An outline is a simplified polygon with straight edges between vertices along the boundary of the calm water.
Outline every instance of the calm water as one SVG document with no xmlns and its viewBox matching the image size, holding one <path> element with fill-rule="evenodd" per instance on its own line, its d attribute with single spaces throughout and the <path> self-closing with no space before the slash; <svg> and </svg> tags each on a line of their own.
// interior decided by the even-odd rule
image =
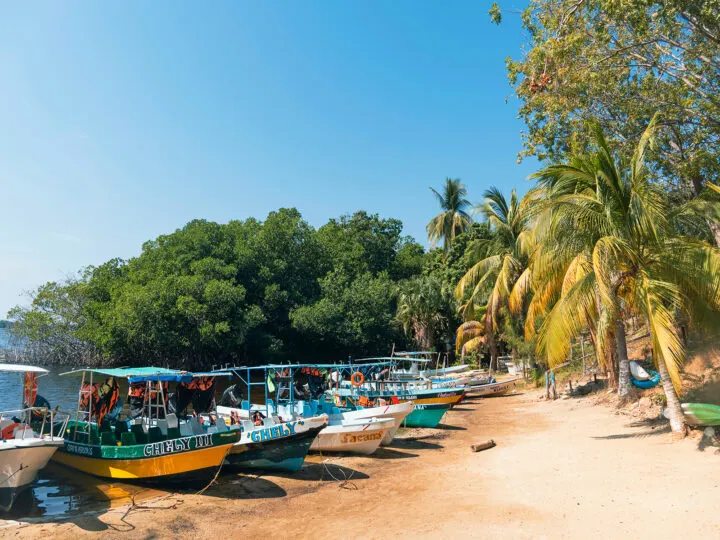
<svg viewBox="0 0 720 540">
<path fill-rule="evenodd" d="M 12 519 L 52 517 L 72 515 L 90 511 L 100 510 L 129 502 L 131 494 L 138 499 L 160 495 L 159 491 L 139 486 L 117 483 L 108 483 L 104 481 L 52 463 L 38 473 L 38 477 L 31 487 L 19 494 L 10 511 L 6 513 L 0 512 L 0 519 Z M 38 378 L 38 393 L 47 399 L 53 408 L 58 405 L 62 411 L 69 412 L 76 408 L 80 378 L 72 376 L 59 377 L 56 370 L 51 374 Z M 22 374 L 0 373 L 0 411 L 20 408 L 22 399 Z M 122 393 L 127 394 L 126 387 Z"/>
</svg>

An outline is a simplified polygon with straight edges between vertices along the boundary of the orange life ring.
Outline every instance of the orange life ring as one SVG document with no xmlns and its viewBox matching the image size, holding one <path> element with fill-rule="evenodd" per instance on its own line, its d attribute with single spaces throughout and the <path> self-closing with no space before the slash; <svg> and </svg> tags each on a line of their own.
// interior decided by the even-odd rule
<svg viewBox="0 0 720 540">
<path fill-rule="evenodd" d="M 23 394 L 24 402 L 27 407 L 32 407 L 34 404 L 36 399 L 38 387 L 37 374 L 33 372 L 27 372 L 25 373 Z"/>
<path fill-rule="evenodd" d="M 351 375 L 351 384 L 354 386 L 359 387 L 363 384 L 365 379 L 364 376 L 361 372 L 357 371 Z"/>
</svg>

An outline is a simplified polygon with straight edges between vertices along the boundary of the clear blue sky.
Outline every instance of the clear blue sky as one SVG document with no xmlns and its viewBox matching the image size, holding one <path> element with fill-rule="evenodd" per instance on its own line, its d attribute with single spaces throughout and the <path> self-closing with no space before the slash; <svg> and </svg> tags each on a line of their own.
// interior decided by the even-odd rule
<svg viewBox="0 0 720 540">
<path fill-rule="evenodd" d="M 480 201 L 483 190 L 494 183 L 507 192 L 515 185 L 524 193 L 534 162 L 516 163 L 522 127 L 505 73 L 504 58 L 519 55 L 522 35 L 517 15 L 509 15 L 500 28 L 488 22 L 489 1 L 242 1 L 225 2 L 91 2 L 5 3 L 0 23 L 0 213 L 3 230 L 0 253 L 0 318 L 30 288 L 116 256 L 127 258 L 138 254 L 143 241 L 174 230 L 195 217 L 223 222 L 253 216 L 261 218 L 276 207 L 297 207 L 311 224 L 319 227 L 329 218 L 360 209 L 402 219 L 408 233 L 425 244 L 425 224 L 438 211 L 428 186 L 440 186 L 446 176 L 462 178 L 473 201 Z"/>
</svg>

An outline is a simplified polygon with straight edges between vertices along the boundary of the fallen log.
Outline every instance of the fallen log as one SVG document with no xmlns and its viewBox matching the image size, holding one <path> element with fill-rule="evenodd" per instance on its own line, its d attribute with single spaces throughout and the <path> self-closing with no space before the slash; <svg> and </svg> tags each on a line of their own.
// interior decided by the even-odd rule
<svg viewBox="0 0 720 540">
<path fill-rule="evenodd" d="M 477 452 L 492 448 L 496 446 L 496 443 L 492 440 L 486 441 L 488 442 L 477 444 L 471 445 L 471 449 L 473 452 Z"/>
</svg>

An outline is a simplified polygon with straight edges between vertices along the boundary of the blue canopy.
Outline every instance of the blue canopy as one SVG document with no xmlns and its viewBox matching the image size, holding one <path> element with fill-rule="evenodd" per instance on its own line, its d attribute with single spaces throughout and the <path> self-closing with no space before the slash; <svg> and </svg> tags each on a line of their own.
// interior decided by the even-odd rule
<svg viewBox="0 0 720 540">
<path fill-rule="evenodd" d="M 83 368 L 60 374 L 63 375 L 80 375 L 84 373 L 90 373 L 104 375 L 108 377 L 125 378 L 131 383 L 147 381 L 147 380 L 177 382 L 190 382 L 192 379 L 200 377 L 231 376 L 231 373 L 205 372 L 190 372 L 158 367 L 127 367 L 123 368 Z"/>
</svg>

